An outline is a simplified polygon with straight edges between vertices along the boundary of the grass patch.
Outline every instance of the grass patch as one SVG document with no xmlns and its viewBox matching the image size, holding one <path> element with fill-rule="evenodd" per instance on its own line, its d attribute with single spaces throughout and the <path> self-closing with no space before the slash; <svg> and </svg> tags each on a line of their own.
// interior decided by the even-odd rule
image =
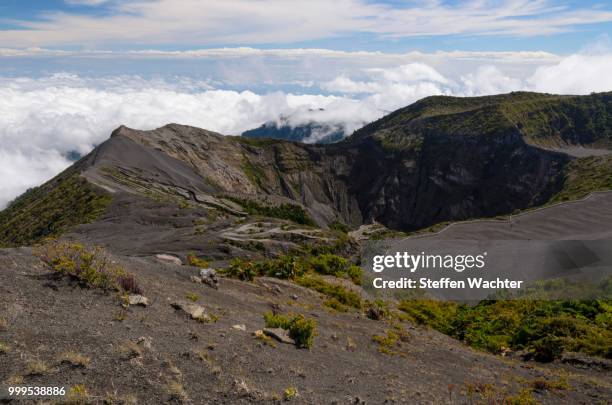
<svg viewBox="0 0 612 405">
<path fill-rule="evenodd" d="M 597 191 L 601 191 L 612 190 L 612 156 L 599 156 L 572 160 L 565 168 L 563 173 L 564 179 L 561 191 L 551 198 L 550 203 L 577 200 L 585 197 L 592 192 Z"/>
<path fill-rule="evenodd" d="M 141 347 L 136 342 L 129 341 L 119 346 L 119 352 L 122 358 L 126 360 L 131 360 L 131 359 L 140 357 L 143 355 L 143 351 Z"/>
<path fill-rule="evenodd" d="M 43 185 L 29 190 L 15 200 L 4 210 L 0 212 L 0 246 L 12 247 L 35 244 L 45 238 L 59 236 L 71 227 L 80 224 L 93 222 L 104 212 L 112 200 L 111 196 L 92 185 L 75 173 L 65 172 Z"/>
<path fill-rule="evenodd" d="M 385 335 L 375 335 L 372 337 L 372 341 L 378 344 L 378 351 L 385 354 L 390 355 L 402 355 L 399 351 L 402 347 L 404 342 L 408 342 L 410 338 L 410 334 L 404 330 L 401 326 L 397 325 L 392 329 L 387 329 Z"/>
<path fill-rule="evenodd" d="M 323 278 L 311 275 L 305 276 L 295 280 L 298 285 L 315 290 L 316 291 L 338 301 L 339 303 L 348 307 L 359 309 L 362 307 L 362 301 L 360 296 L 356 293 L 345 288 L 341 285 L 328 282 L 323 279 Z"/>
<path fill-rule="evenodd" d="M 10 351 L 10 347 L 8 344 L 1 341 L 0 342 L 0 354 L 5 354 L 9 352 Z"/>
<path fill-rule="evenodd" d="M 26 370 L 25 375 L 30 376 L 38 376 L 43 375 L 49 372 L 49 369 L 45 362 L 44 362 L 40 360 L 31 360 L 26 363 Z"/>
<path fill-rule="evenodd" d="M 264 205 L 254 200 L 248 199 L 243 199 L 232 197 L 225 197 L 228 199 L 242 206 L 247 213 L 251 215 L 258 215 L 275 218 L 288 220 L 302 225 L 315 226 L 315 222 L 301 206 L 295 204 L 285 203 L 275 206 Z"/>
<path fill-rule="evenodd" d="M 90 403 L 90 396 L 88 391 L 85 385 L 81 384 L 77 385 L 71 386 L 69 390 L 68 389 L 66 404 L 86 404 Z"/>
<path fill-rule="evenodd" d="M 62 353 L 59 357 L 57 361 L 61 364 L 67 364 L 73 367 L 78 368 L 87 368 L 91 362 L 90 358 L 87 357 L 77 352 L 71 351 Z"/>
<path fill-rule="evenodd" d="M 291 338 L 295 340 L 296 346 L 303 348 L 310 349 L 314 343 L 314 339 L 317 334 L 317 324 L 315 319 L 308 319 L 301 315 L 289 316 L 270 313 L 263 314 L 266 326 L 266 327 L 273 328 L 281 328 L 287 330 Z"/>
<path fill-rule="evenodd" d="M 188 293 L 186 296 L 187 299 L 192 302 L 197 302 L 199 300 L 199 296 L 197 294 L 193 293 Z"/>
<path fill-rule="evenodd" d="M 142 295 L 143 291 L 137 283 L 133 275 L 129 273 L 120 265 L 114 262 L 106 251 L 99 247 L 89 247 L 79 243 L 54 241 L 38 247 L 34 252 L 44 262 L 57 272 L 71 277 L 88 287 L 109 290 L 123 291 Z"/>
</svg>

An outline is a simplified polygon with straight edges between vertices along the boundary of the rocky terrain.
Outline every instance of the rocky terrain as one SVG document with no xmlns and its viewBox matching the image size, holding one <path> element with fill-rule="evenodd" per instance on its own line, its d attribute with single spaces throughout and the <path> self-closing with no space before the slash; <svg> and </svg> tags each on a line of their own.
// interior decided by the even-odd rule
<svg viewBox="0 0 612 405">
<path fill-rule="evenodd" d="M 491 355 L 436 331 L 444 329 L 397 302 L 379 302 L 360 285 L 368 280 L 355 271 L 367 240 L 436 231 L 453 221 L 503 216 L 584 197 L 595 191 L 612 189 L 612 158 L 608 153 L 612 131 L 611 99 L 609 93 L 581 97 L 526 93 L 476 98 L 430 97 L 369 124 L 345 140 L 330 145 L 313 145 L 260 138 L 225 136 L 202 129 L 173 124 L 147 132 L 120 126 L 106 141 L 54 179 L 20 196 L 0 214 L 0 323 L 0 379 L 3 383 L 72 386 L 71 400 L 78 403 L 157 403 L 166 401 L 200 403 L 235 403 L 292 401 L 310 403 L 607 403 L 612 398 L 609 359 L 572 353 L 555 356 L 553 363 L 524 362 L 512 349 L 497 347 Z M 475 225 L 457 224 L 437 236 L 451 238 L 484 233 L 492 238 L 558 237 L 561 228 L 572 235 L 610 235 L 611 203 L 602 196 L 525 215 L 510 225 L 502 220 Z M 604 353 L 609 331 L 601 320 L 609 312 L 604 302 L 601 317 L 587 320 L 589 331 L 599 334 L 589 353 Z M 300 345 L 300 332 L 315 341 Z M 299 316 L 290 322 L 268 316 Z M 200 274 L 207 268 L 217 269 L 216 275 Z"/>
</svg>

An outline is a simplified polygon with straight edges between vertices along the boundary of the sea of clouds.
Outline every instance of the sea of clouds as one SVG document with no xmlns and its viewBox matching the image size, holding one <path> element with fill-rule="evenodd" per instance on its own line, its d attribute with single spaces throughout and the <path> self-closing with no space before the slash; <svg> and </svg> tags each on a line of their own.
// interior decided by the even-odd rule
<svg viewBox="0 0 612 405">
<path fill-rule="evenodd" d="M 299 89 L 260 91 L 225 89 L 222 81 L 197 80 L 184 76 L 160 79 L 145 78 L 134 75 L 88 75 L 80 73 L 52 73 L 31 77 L 16 75 L 0 77 L 0 209 L 29 187 L 41 184 L 71 164 L 67 156 L 71 152 L 86 153 L 108 138 L 113 129 L 121 125 L 142 129 L 152 129 L 172 122 L 200 127 L 226 134 L 237 134 L 283 116 L 289 116 L 295 126 L 312 120 L 328 123 L 342 123 L 349 134 L 363 124 L 427 96 L 439 94 L 465 96 L 493 94 L 521 90 L 569 94 L 582 94 L 612 90 L 612 52 L 597 51 L 572 55 L 523 69 L 516 69 L 516 64 L 465 62 L 463 68 L 441 67 L 425 61 L 402 63 L 392 66 L 339 69 L 335 75 L 302 82 Z"/>
</svg>

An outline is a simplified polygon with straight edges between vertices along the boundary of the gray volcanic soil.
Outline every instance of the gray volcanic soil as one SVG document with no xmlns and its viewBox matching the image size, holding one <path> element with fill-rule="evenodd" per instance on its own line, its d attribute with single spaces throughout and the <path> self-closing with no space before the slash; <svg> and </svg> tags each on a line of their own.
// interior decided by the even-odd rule
<svg viewBox="0 0 612 405">
<path fill-rule="evenodd" d="M 356 313 L 328 312 L 316 293 L 282 281 L 263 278 L 251 283 L 221 278 L 218 291 L 190 281 L 188 277 L 198 273 L 196 268 L 164 263 L 150 257 L 118 257 L 137 277 L 152 305 L 146 308 L 132 306 L 124 312 L 118 296 L 80 287 L 64 278 L 58 278 L 27 249 L 0 250 L 0 315 L 8 322 L 0 332 L 0 339 L 10 345 L 9 353 L 0 355 L 0 382 L 22 375 L 26 385 L 85 385 L 93 400 L 99 402 L 104 398 L 132 396 L 139 403 L 159 403 L 172 399 L 167 387 L 173 381 L 182 385 L 190 402 L 199 404 L 277 402 L 286 388 L 294 387 L 300 392 L 294 403 L 322 404 L 339 403 L 415 403 L 419 404 L 472 403 L 467 396 L 467 386 L 477 387 L 474 396 L 475 403 L 496 401 L 539 378 L 555 381 L 565 377 L 571 387 L 567 390 L 535 391 L 534 398 L 543 403 L 605 403 L 612 395 L 609 371 L 576 368 L 565 364 L 538 365 L 479 352 L 437 332 L 403 325 L 412 337 L 396 349 L 401 355 L 390 356 L 379 352 L 371 337 L 391 328 L 386 322 L 370 320 Z M 317 319 L 319 332 L 311 351 L 280 343 L 271 347 L 254 338 L 251 334 L 264 326 L 262 315 L 273 308 L 285 312 L 296 312 Z M 220 318 L 216 323 L 204 324 L 188 318 L 170 306 L 171 301 L 184 300 L 189 292 L 200 296 L 198 303 Z M 92 359 L 88 368 L 74 368 L 57 362 L 58 356 L 69 349 Z M 120 348 L 143 337 L 151 346 L 140 343 L 141 355 L 127 358 Z M 25 376 L 27 361 L 44 361 L 49 370 L 38 376 Z M 235 324 L 245 324 L 246 331 L 234 329 Z M 492 399 L 484 400 L 485 390 Z"/>
<path fill-rule="evenodd" d="M 585 240 L 612 239 L 612 192 L 598 192 L 590 195 L 585 199 L 579 201 L 562 203 L 557 205 L 533 210 L 523 214 L 511 216 L 506 220 L 479 220 L 455 223 L 434 234 L 422 234 L 415 237 L 455 240 L 489 240 L 493 239 L 502 240 Z"/>
</svg>

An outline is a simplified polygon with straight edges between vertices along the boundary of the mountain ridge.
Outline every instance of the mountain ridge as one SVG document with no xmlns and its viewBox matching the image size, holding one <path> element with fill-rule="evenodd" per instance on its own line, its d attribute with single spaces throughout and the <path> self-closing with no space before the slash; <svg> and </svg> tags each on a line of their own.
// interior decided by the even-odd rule
<svg viewBox="0 0 612 405">
<path fill-rule="evenodd" d="M 274 212 L 274 206 L 309 218 L 321 228 L 339 222 L 353 228 L 375 221 L 393 229 L 410 231 L 443 222 L 495 216 L 545 204 L 560 194 L 578 172 L 594 176 L 588 186 L 594 189 L 611 186 L 609 157 L 577 159 L 563 152 L 569 146 L 594 146 L 606 151 L 612 132 L 612 94 L 604 93 L 587 96 L 560 96 L 532 93 L 512 93 L 506 95 L 471 98 L 429 97 L 392 113 L 362 128 L 343 141 L 327 145 L 309 145 L 285 141 L 226 136 L 199 128 L 173 124 L 149 131 L 140 131 L 121 126 L 112 133 L 110 138 L 71 168 L 89 183 L 112 194 L 125 193 L 155 201 L 207 207 L 242 215 L 249 200 L 267 209 L 259 211 Z M 0 215 L 0 223 L 4 229 L 8 218 L 16 217 L 13 204 Z M 533 130 L 550 121 L 550 131 L 534 136 Z M 577 190 L 563 194 L 564 200 L 589 190 L 573 186 Z M 4 231 L 3 243 L 11 243 L 11 232 Z M 57 184 L 52 181 L 42 188 L 51 191 Z M 584 112 L 590 109 L 596 111 L 585 121 Z M 560 148 L 555 150 L 544 149 L 543 144 Z M 49 224 L 40 224 L 42 235 Z M 86 223 L 93 219 L 85 214 Z"/>
</svg>

